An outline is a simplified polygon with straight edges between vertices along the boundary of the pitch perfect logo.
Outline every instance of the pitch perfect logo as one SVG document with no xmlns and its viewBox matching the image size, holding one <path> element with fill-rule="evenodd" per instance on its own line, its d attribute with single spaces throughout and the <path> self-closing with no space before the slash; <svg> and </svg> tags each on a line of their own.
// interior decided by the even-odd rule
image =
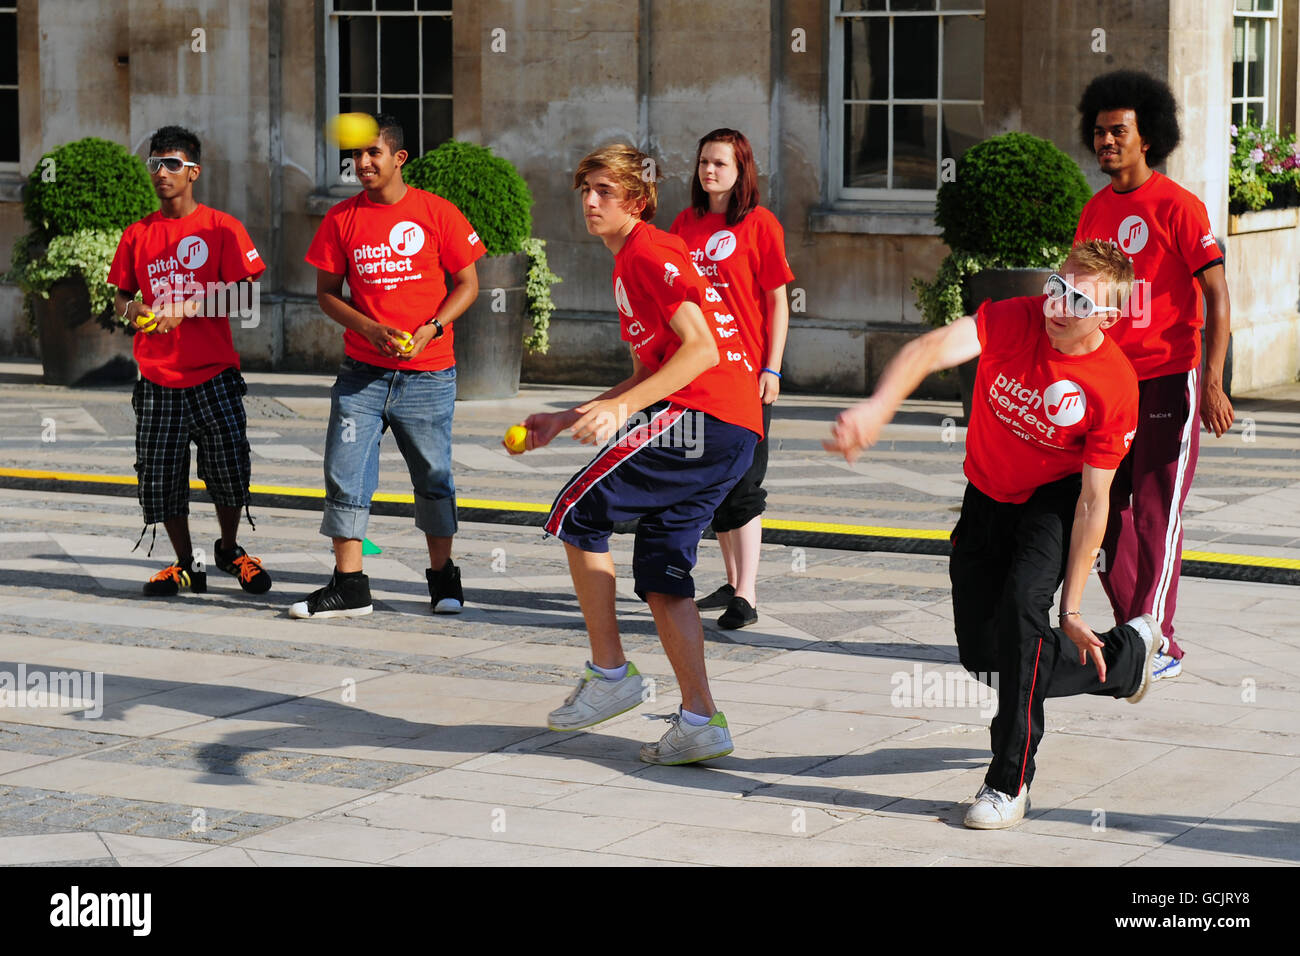
<svg viewBox="0 0 1300 956">
<path fill-rule="evenodd" d="M 721 230 L 711 235 L 705 246 L 705 254 L 712 261 L 721 261 L 729 257 L 735 250 L 737 246 L 737 240 L 735 234 L 729 230 Z"/>
<path fill-rule="evenodd" d="M 426 242 L 423 228 L 413 221 L 403 220 L 394 225 L 389 232 L 388 242 L 377 245 L 361 244 L 352 249 L 353 264 L 357 273 L 362 276 L 377 276 L 381 281 L 388 276 L 395 281 L 398 274 L 411 274 L 414 268 L 412 256 L 420 252 Z"/>
<path fill-rule="evenodd" d="M 989 401 L 995 413 L 1025 435 L 1039 440 L 1057 438 L 1057 429 L 1071 427 L 1083 419 L 1087 406 L 1085 394 L 1078 384 L 1070 380 L 1056 380 L 1043 391 L 999 372 L 989 390 Z"/>
</svg>

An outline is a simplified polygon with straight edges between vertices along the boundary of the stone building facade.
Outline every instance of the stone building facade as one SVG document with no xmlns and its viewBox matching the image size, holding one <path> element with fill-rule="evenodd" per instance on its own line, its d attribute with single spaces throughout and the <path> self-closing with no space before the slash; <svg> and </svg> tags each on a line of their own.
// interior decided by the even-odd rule
<svg viewBox="0 0 1300 956">
<path fill-rule="evenodd" d="M 610 292 L 608 254 L 586 234 L 568 178 L 578 159 L 594 145 L 618 139 L 638 143 L 659 161 L 662 227 L 686 204 L 696 139 L 714 126 L 739 127 L 755 145 L 764 200 L 785 226 L 794 310 L 785 366 L 788 388 L 862 394 L 897 348 L 920 328 L 910 280 L 932 274 L 946 251 L 933 224 L 933 195 L 943 163 L 977 140 L 1016 128 L 1051 139 L 1077 160 L 1095 189 L 1104 184 L 1091 154 L 1077 141 L 1075 103 L 1090 77 L 1107 70 L 1138 67 L 1168 79 L 1182 106 L 1184 141 L 1165 171 L 1205 200 L 1216 233 L 1226 239 L 1233 310 L 1235 389 L 1293 381 L 1300 366 L 1300 232 L 1292 221 L 1271 229 L 1231 234 L 1227 206 L 1228 130 L 1235 104 L 1290 128 L 1296 126 L 1300 0 L 716 0 L 122 0 L 21 0 L 0 8 L 0 43 L 16 47 L 16 83 L 0 83 L 0 122 L 13 126 L 12 156 L 0 163 L 0 257 L 24 229 L 18 197 L 22 179 L 54 145 L 91 134 L 115 140 L 144 155 L 152 129 L 173 122 L 194 128 L 205 144 L 199 199 L 242 218 L 268 263 L 258 327 L 235 332 L 248 368 L 330 369 L 342 352 L 339 331 L 315 306 L 314 272 L 301 258 L 326 208 L 354 190 L 322 132 L 326 117 L 342 108 L 395 108 L 409 119 L 408 137 L 429 148 L 448 135 L 488 145 L 517 165 L 535 194 L 534 233 L 547 240 L 552 267 L 560 274 L 550 355 L 526 358 L 526 380 L 605 383 L 628 368 Z M 0 351 L 33 355 L 13 287 L 0 287 Z"/>
</svg>

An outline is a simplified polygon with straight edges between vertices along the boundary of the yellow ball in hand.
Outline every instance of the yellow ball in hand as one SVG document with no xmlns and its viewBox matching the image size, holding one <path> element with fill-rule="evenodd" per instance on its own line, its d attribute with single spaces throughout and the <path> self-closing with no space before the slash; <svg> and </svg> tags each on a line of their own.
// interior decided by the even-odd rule
<svg viewBox="0 0 1300 956">
<path fill-rule="evenodd" d="M 513 452 L 521 452 L 525 450 L 526 444 L 527 431 L 523 426 L 517 425 L 509 428 L 505 434 L 504 439 L 506 445 L 509 450 Z"/>
<path fill-rule="evenodd" d="M 155 328 L 157 323 L 155 315 L 152 311 L 147 311 L 139 313 L 135 318 L 134 322 L 138 330 L 144 332 L 148 332 Z"/>
<path fill-rule="evenodd" d="M 413 335 L 409 332 L 402 330 L 395 335 L 401 342 L 399 348 L 402 353 L 410 353 L 414 347 Z"/>
<path fill-rule="evenodd" d="M 327 136 L 341 148 L 347 150 L 364 148 L 372 143 L 379 136 L 379 128 L 375 120 L 370 114 L 357 112 L 339 114 L 331 118 L 327 124 Z"/>
</svg>

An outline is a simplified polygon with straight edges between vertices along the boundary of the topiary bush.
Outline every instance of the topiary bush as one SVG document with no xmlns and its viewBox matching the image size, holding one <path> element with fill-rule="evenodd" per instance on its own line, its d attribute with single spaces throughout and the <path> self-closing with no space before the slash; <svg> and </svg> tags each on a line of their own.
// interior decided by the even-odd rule
<svg viewBox="0 0 1300 956">
<path fill-rule="evenodd" d="M 3 278 L 17 284 L 24 293 L 24 312 L 35 335 L 32 296 L 49 297 L 49 289 L 63 278 L 80 277 L 86 282 L 92 309 L 102 327 L 121 328 L 111 308 L 116 289 L 107 284 L 108 271 L 124 228 L 160 206 L 144 163 L 118 143 L 91 137 L 58 146 L 39 160 L 23 190 L 24 215 L 31 229 L 13 245 L 10 270 Z"/>
<path fill-rule="evenodd" d="M 144 163 L 118 143 L 90 137 L 59 146 L 42 157 L 29 177 L 23 193 L 24 216 L 41 241 L 82 231 L 121 230 L 158 208 L 159 204 Z"/>
<path fill-rule="evenodd" d="M 490 256 L 520 252 L 523 241 L 531 235 L 533 198 L 526 182 L 509 161 L 494 155 L 489 148 L 474 144 L 450 140 L 428 153 L 409 161 L 402 169 L 403 182 L 436 194 L 456 205 L 474 227 Z"/>
<path fill-rule="evenodd" d="M 402 170 L 403 182 L 436 194 L 456 205 L 473 226 L 490 256 L 526 252 L 529 264 L 525 290 L 532 327 L 524 339 L 526 349 L 545 354 L 549 347 L 549 318 L 555 308 L 550 293 L 550 286 L 563 280 L 550 270 L 543 240 L 530 238 L 532 195 L 527 183 L 508 160 L 494 155 L 488 147 L 451 140 L 432 151 L 407 162 Z"/>
<path fill-rule="evenodd" d="M 961 285 L 964 277 L 989 268 L 1056 268 L 1068 253 L 1083 205 L 1092 193 L 1078 164 L 1048 140 L 1016 131 L 990 138 L 969 148 L 958 161 L 955 178 L 942 184 L 937 194 L 935 220 L 951 253 L 940 266 L 935 282 L 912 279 L 917 303 L 927 322 L 938 327 L 962 316 Z"/>
</svg>

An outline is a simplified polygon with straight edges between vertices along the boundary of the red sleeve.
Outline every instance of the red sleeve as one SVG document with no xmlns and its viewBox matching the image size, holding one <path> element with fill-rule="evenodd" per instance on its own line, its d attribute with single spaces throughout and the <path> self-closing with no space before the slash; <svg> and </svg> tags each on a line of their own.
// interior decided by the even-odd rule
<svg viewBox="0 0 1300 956">
<path fill-rule="evenodd" d="M 1124 368 L 1107 390 L 1108 404 L 1103 408 L 1100 422 L 1086 435 L 1083 457 L 1084 464 L 1101 469 L 1117 469 L 1128 452 L 1137 427 L 1138 413 L 1138 392 L 1136 376 L 1129 365 Z M 1122 363 L 1127 366 L 1127 359 L 1116 349 L 1113 354 L 1117 364 Z"/>
<path fill-rule="evenodd" d="M 140 288 L 135 276 L 133 256 L 133 238 L 137 231 L 134 225 L 127 228 L 120 239 L 109 271 L 108 282 L 129 295 L 134 295 Z"/>
<path fill-rule="evenodd" d="M 997 301 L 987 299 L 978 307 L 975 317 L 981 352 L 992 355 L 1019 346 L 1032 330 L 1032 321 L 1035 315 L 1042 316 L 1041 305 L 1043 297 L 1019 297 Z"/>
<path fill-rule="evenodd" d="M 654 302 L 667 323 L 683 303 L 688 300 L 702 306 L 706 283 L 690 257 L 669 246 L 655 244 L 649 247 L 633 261 L 636 277 L 637 288 Z"/>
<path fill-rule="evenodd" d="M 758 281 L 763 291 L 771 291 L 792 281 L 794 277 L 785 254 L 784 237 L 783 229 L 776 217 L 766 210 L 762 210 L 763 214 L 756 224 L 755 237 L 759 259 Z"/>
<path fill-rule="evenodd" d="M 220 224 L 224 234 L 224 240 L 222 244 L 222 260 L 220 264 L 220 279 L 224 282 L 235 282 L 250 278 L 255 278 L 265 271 L 266 266 L 242 223 L 232 216 L 225 216 Z"/>
<path fill-rule="evenodd" d="M 438 239 L 440 264 L 444 271 L 455 274 L 486 254 L 484 246 L 474 228 L 456 206 L 448 201 L 435 205 L 441 208 L 431 208 Z"/>
<path fill-rule="evenodd" d="M 347 272 L 348 262 L 346 253 L 339 238 L 337 226 L 338 216 L 327 213 L 317 230 L 305 258 L 306 262 L 330 274 L 343 275 Z"/>
<path fill-rule="evenodd" d="M 1171 222 L 1174 243 L 1190 272 L 1194 274 L 1200 269 L 1222 257 L 1215 240 L 1204 204 L 1198 199 L 1189 196 L 1179 203 Z"/>
</svg>

